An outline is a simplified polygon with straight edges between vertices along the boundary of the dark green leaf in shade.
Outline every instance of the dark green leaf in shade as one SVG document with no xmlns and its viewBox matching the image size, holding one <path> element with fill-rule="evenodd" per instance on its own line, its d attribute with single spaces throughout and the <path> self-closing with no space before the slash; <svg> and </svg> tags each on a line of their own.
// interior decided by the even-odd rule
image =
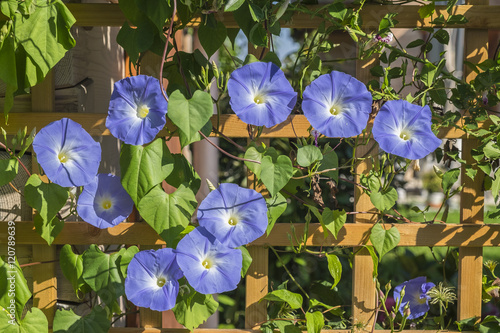
<svg viewBox="0 0 500 333">
<path fill-rule="evenodd" d="M 213 27 L 208 24 L 204 24 L 199 26 L 198 33 L 199 40 L 203 48 L 207 54 L 209 58 L 221 47 L 227 36 L 227 31 L 225 25 L 221 21 L 216 21 L 216 25 L 217 26 Z"/>
<path fill-rule="evenodd" d="M 75 333 L 107 333 L 111 327 L 111 323 L 107 316 L 107 312 L 99 306 L 92 308 L 91 313 L 83 317 L 76 314 L 71 310 L 66 310 L 60 309 L 56 311 L 54 319 L 53 332 L 56 333 L 64 333 L 68 332 Z"/>
<path fill-rule="evenodd" d="M 279 302 L 284 302 L 289 305 L 291 309 L 297 309 L 302 307 L 303 298 L 300 294 L 294 293 L 285 289 L 281 289 L 279 290 L 275 290 L 270 292 L 259 301 L 265 300 Z"/>
</svg>

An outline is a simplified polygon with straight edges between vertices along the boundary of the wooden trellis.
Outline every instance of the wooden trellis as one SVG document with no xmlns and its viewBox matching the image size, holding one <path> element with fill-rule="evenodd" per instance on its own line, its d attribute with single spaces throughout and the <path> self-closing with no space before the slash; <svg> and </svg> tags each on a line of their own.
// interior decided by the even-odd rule
<svg viewBox="0 0 500 333">
<path fill-rule="evenodd" d="M 460 224 L 395 224 L 401 235 L 399 246 L 459 246 L 458 320 L 481 315 L 482 261 L 482 248 L 486 246 L 498 246 L 500 242 L 500 225 L 485 225 L 483 221 L 484 201 L 481 171 L 479 170 L 474 181 L 467 177 L 463 177 L 464 189 L 461 195 L 461 213 Z M 254 261 L 247 276 L 246 330 L 199 329 L 198 332 L 225 333 L 238 333 L 250 331 L 255 324 L 266 320 L 266 304 L 256 302 L 268 292 L 268 253 L 266 245 L 281 246 L 291 245 L 287 235 L 291 229 L 290 225 L 277 224 L 269 237 L 262 237 L 249 245 Z M 33 88 L 31 100 L 32 113 L 11 113 L 8 126 L 3 126 L 9 134 L 15 134 L 20 127 L 39 128 L 63 117 L 69 117 L 81 124 L 93 136 L 111 135 L 105 126 L 105 114 L 53 113 L 55 101 L 54 78 L 50 74 L 43 83 Z M 161 245 L 165 242 L 145 223 L 127 222 L 106 230 L 98 229 L 84 222 L 68 222 L 53 244 L 138 244 L 144 247 Z M 488 29 L 500 29 L 500 6 L 488 6 L 488 0 L 475 0 L 454 8 L 454 14 L 464 14 L 470 22 L 459 27 L 466 28 L 465 39 L 466 43 L 464 59 L 474 63 L 484 61 L 488 56 Z M 359 330 L 370 332 L 373 324 L 375 304 L 375 287 L 372 277 L 373 264 L 370 256 L 361 252 L 355 258 L 353 269 L 353 321 L 367 323 L 366 327 Z M 368 242 L 373 214 L 360 214 L 354 223 L 345 225 L 335 240 L 331 235 L 325 239 L 320 224 L 309 225 L 307 246 L 334 246 L 338 245 L 355 247 Z M 33 266 L 33 283 L 34 305 L 42 309 L 51 323 L 54 316 L 57 298 L 56 263 Z M 80 26 L 121 26 L 125 18 L 116 4 L 67 4 Z M 420 19 L 417 6 L 390 6 L 366 5 L 362 12 L 363 28 L 370 30 L 376 29 L 381 18 L 388 12 L 398 12 L 398 28 L 411 28 L 421 26 L 431 26 L 428 19 Z M 49 247 L 35 231 L 32 221 L 16 222 L 16 244 L 33 246 L 33 261 L 50 261 L 56 259 L 55 246 Z M 263 132 L 262 138 L 308 136 L 309 124 L 304 116 L 294 115 L 285 123 Z M 176 332 L 187 331 L 180 329 L 161 329 L 161 317 L 150 314 L 142 311 L 144 328 L 112 328 L 110 332 L 122 333 L 143 332 Z M 219 131 L 230 137 L 245 137 L 246 127 L 234 114 L 220 117 Z M 463 138 L 463 159 L 469 163 L 473 161 L 470 152 L 478 143 L 457 128 L 441 129 L 440 138 Z M 299 28 L 315 28 L 319 22 L 304 14 L 299 14 L 284 26 Z M 369 69 L 373 62 L 356 61 L 357 78 L 365 82 L 370 78 Z M 369 211 L 374 209 L 366 195 L 355 193 L 356 197 L 354 211 Z M 227 27 L 238 27 L 231 13 L 219 17 Z M 7 244 L 7 223 L 0 223 L 0 244 Z M 358 165 L 357 172 L 362 173 L 370 168 L 368 160 Z M 294 224 L 295 232 L 302 233 L 305 224 Z M 438 6 L 437 13 L 448 16 L 445 8 Z M 476 74 L 467 70 L 466 78 L 469 82 Z M 327 332 L 348 332 L 340 330 L 331 330 Z M 218 123 L 213 119 L 214 127 Z"/>
</svg>

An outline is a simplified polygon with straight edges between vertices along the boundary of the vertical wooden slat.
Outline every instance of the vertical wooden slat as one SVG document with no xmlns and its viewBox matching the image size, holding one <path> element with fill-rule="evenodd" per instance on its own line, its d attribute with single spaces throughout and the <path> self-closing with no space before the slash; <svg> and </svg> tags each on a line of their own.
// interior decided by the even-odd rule
<svg viewBox="0 0 500 333">
<path fill-rule="evenodd" d="M 359 332 L 370 331 L 374 324 L 376 304 L 376 288 L 373 276 L 373 264 L 371 256 L 367 250 L 363 249 L 355 255 L 353 262 L 352 313 L 352 318 L 355 331 Z M 354 192 L 355 200 L 354 211 L 369 211 L 374 209 L 373 205 L 370 200 L 369 196 L 362 191 L 359 187 L 355 186 Z M 368 69 L 377 63 L 376 59 L 363 60 L 356 60 L 356 78 L 365 83 L 372 79 Z M 358 164 L 355 170 L 356 174 L 356 183 L 359 183 L 361 174 L 367 174 L 372 167 L 370 159 L 367 159 Z M 377 155 L 377 147 L 372 146 L 377 144 L 371 139 L 368 144 L 356 148 L 356 157 L 361 157 L 368 153 L 372 148 L 372 155 Z M 376 220 L 374 214 L 356 214 L 355 219 L 355 223 L 374 223 Z"/>
<path fill-rule="evenodd" d="M 459 247 L 458 288 L 458 298 L 457 319 L 459 320 L 481 316 L 482 294 L 482 247 Z M 465 175 L 465 166 L 462 164 L 461 173 L 461 182 L 464 186 L 461 196 L 460 206 L 461 208 L 461 219 L 462 223 L 474 223 L 481 224 L 484 220 L 484 198 L 483 183 L 484 175 L 480 169 L 477 173 L 474 180 Z M 488 58 L 488 30 L 474 30 L 466 29 L 465 34 L 465 59 L 473 63 L 480 63 Z M 471 155 L 471 150 L 479 145 L 479 140 L 471 138 L 462 140 L 462 157 L 469 165 L 475 162 Z M 476 73 L 465 66 L 464 74 L 467 82 L 469 82 L 475 78 Z M 472 5 L 488 5 L 490 0 L 469 0 L 465 3 Z"/>
<path fill-rule="evenodd" d="M 33 266 L 33 297 L 34 295 L 33 305 L 39 308 L 43 311 L 47 318 L 50 326 L 52 326 L 53 319 L 55 314 L 57 297 L 56 263 L 48 263 Z M 32 94 L 32 112 L 53 112 L 55 108 L 55 84 L 53 71 L 50 71 L 44 81 L 32 88 L 31 92 Z M 56 246 L 40 245 L 33 245 L 33 262 L 39 262 L 52 261 L 56 259 Z M 37 164 L 34 160 L 33 169 L 37 171 Z"/>
<path fill-rule="evenodd" d="M 253 260 L 246 277 L 246 296 L 245 319 L 245 328 L 249 329 L 253 328 L 258 330 L 257 324 L 267 320 L 267 301 L 258 302 L 268 293 L 268 267 L 269 249 L 265 247 L 253 246 L 249 246 L 248 250 Z M 257 181 L 255 175 L 248 170 L 247 183 L 247 187 L 252 188 L 260 192 L 267 191 L 262 187 L 257 185 Z M 265 139 L 260 142 L 264 142 L 268 147 L 270 143 L 270 139 Z"/>
</svg>

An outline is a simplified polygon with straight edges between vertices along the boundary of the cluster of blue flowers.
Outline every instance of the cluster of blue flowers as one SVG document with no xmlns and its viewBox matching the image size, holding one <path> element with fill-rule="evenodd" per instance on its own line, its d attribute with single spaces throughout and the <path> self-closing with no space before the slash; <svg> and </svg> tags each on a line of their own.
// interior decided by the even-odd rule
<svg viewBox="0 0 500 333">
<path fill-rule="evenodd" d="M 225 183 L 210 193 L 200 204 L 197 217 L 200 225 L 181 239 L 175 251 L 167 251 L 163 249 L 156 251 L 142 251 L 136 254 L 128 267 L 127 276 L 125 283 L 125 291 L 129 300 L 136 305 L 162 311 L 170 309 L 174 306 L 179 288 L 178 280 L 184 276 L 192 288 L 201 294 L 211 294 L 234 290 L 237 286 L 241 278 L 242 262 L 243 258 L 241 250 L 236 248 L 252 241 L 263 235 L 268 223 L 266 202 L 262 195 L 252 189 L 242 188 L 235 184 Z"/>
<path fill-rule="evenodd" d="M 50 180 L 54 183 L 64 187 L 84 186 L 77 202 L 77 212 L 85 221 L 99 228 L 106 228 L 114 226 L 126 219 L 133 210 L 133 201 L 121 184 L 119 177 L 109 174 L 98 174 L 101 157 L 101 146 L 79 124 L 70 119 L 64 118 L 45 126 L 36 136 L 33 142 L 33 148 L 37 156 L 37 160 Z"/>
<path fill-rule="evenodd" d="M 330 137 L 349 137 L 359 135 L 365 129 L 372 110 L 372 96 L 364 84 L 348 74 L 333 71 L 329 74 L 321 75 L 305 88 L 303 95 L 302 109 L 310 124 L 323 135 Z M 230 105 L 241 120 L 252 125 L 271 127 L 285 121 L 295 106 L 296 94 L 280 69 L 272 63 L 262 63 L 254 62 L 246 65 L 232 72 L 228 85 L 228 93 L 230 97 Z M 421 107 L 402 100 L 386 102 L 377 115 L 373 125 L 373 136 L 383 150 L 394 155 L 410 159 L 421 159 L 433 151 L 442 143 L 431 130 L 431 112 L 429 106 Z"/>
</svg>

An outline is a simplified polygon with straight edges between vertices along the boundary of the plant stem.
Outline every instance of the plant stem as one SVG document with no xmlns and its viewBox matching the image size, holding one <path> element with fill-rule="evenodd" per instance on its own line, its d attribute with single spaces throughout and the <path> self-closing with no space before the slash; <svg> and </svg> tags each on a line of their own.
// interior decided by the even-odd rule
<svg viewBox="0 0 500 333">
<path fill-rule="evenodd" d="M 285 264 L 282 260 L 278 253 L 274 248 L 273 246 L 269 246 L 274 253 L 285 270 L 292 280 L 305 296 L 309 299 L 309 296 L 305 291 L 298 283 L 295 279 L 294 277 L 288 269 Z"/>
<path fill-rule="evenodd" d="M 250 162 L 254 163 L 261 164 L 261 162 L 256 160 L 247 159 L 235 156 L 227 152 L 217 145 L 208 139 L 208 138 L 202 131 L 198 131 L 200 135 L 204 137 L 204 139 L 221 152 L 229 157 L 237 160 Z"/>
<path fill-rule="evenodd" d="M 169 28 L 167 32 L 166 40 L 160 67 L 160 74 L 159 76 L 160 88 L 164 98 L 168 103 L 168 98 L 165 92 L 163 84 L 163 69 L 164 65 L 170 38 L 173 30 L 173 25 L 175 17 L 177 10 L 177 4 L 176 0 L 173 0 L 173 9 L 172 16 L 170 22 Z"/>
</svg>

